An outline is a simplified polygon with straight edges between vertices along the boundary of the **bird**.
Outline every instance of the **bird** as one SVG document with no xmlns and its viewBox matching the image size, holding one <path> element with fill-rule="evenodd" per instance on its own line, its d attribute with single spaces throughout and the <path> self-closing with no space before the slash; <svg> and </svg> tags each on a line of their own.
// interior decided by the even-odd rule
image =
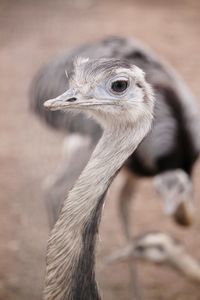
<svg viewBox="0 0 200 300">
<path fill-rule="evenodd" d="M 200 265 L 199 261 L 190 255 L 181 242 L 169 234 L 158 231 L 151 231 L 153 232 L 148 232 L 138 235 L 134 238 L 133 243 L 131 243 L 124 248 L 116 252 L 104 259 L 105 264 L 117 262 L 123 262 L 130 261 L 133 257 L 138 260 L 151 263 L 158 265 L 165 265 L 169 267 L 194 282 L 200 283 Z"/>
<path fill-rule="evenodd" d="M 101 299 L 95 278 L 95 250 L 96 240 L 106 193 L 111 183 L 128 157 L 132 154 L 151 128 L 153 118 L 154 100 L 153 91 L 150 84 L 146 81 L 143 71 L 128 60 L 111 58 L 90 59 L 79 57 L 74 61 L 74 70 L 69 79 L 69 86 L 65 92 L 55 98 L 44 102 L 45 109 L 68 111 L 81 111 L 93 118 L 102 126 L 103 133 L 87 164 L 65 200 L 58 218 L 51 232 L 47 248 L 47 260 L 46 282 L 44 293 L 44 300 L 76 299 L 87 300 L 97 300 Z"/>
<path fill-rule="evenodd" d="M 131 236 L 130 221 L 130 206 L 138 180 L 144 177 L 153 178 L 153 184 L 163 203 L 165 213 L 172 216 L 179 225 L 187 226 L 193 223 L 195 219 L 195 206 L 192 177 L 193 168 L 199 156 L 200 146 L 199 130 L 200 120 L 198 107 L 195 99 L 187 86 L 174 69 L 140 42 L 132 38 L 114 37 L 108 37 L 103 39 L 68 51 L 51 62 L 41 69 L 36 76 L 31 89 L 31 109 L 43 120 L 54 129 L 65 132 L 67 136 L 65 142 L 63 158 L 56 173 L 47 178 L 45 185 L 48 196 L 48 210 L 51 217 L 51 226 L 54 224 L 59 214 L 66 188 L 63 184 L 68 179 L 68 190 L 70 189 L 87 162 L 102 133 L 102 129 L 96 121 L 85 117 L 83 113 L 71 115 L 62 111 L 50 112 L 44 109 L 43 104 L 46 99 L 52 98 L 62 93 L 68 87 L 69 82 L 65 75 L 69 76 L 73 70 L 73 59 L 78 55 L 92 58 L 99 58 L 103 57 L 125 59 L 139 67 L 145 71 L 147 79 L 153 87 L 156 99 L 153 126 L 151 131 L 141 143 L 134 154 L 129 157 L 125 163 L 124 169 L 124 184 L 119 195 L 119 211 L 125 235 L 129 240 Z M 74 150 L 69 154 L 70 144 Z M 86 138 L 86 143 L 82 142 Z M 82 160 L 80 156 L 84 156 Z"/>
</svg>

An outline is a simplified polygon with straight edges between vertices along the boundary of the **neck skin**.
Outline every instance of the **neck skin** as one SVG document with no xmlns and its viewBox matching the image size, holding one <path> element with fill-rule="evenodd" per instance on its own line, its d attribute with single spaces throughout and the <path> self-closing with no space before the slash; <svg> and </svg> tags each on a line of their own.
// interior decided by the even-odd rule
<svg viewBox="0 0 200 300">
<path fill-rule="evenodd" d="M 101 139 L 94 151 L 89 162 L 78 179 L 76 184 L 69 194 L 68 197 L 64 203 L 62 211 L 58 220 L 52 231 L 48 244 L 47 255 L 47 264 L 46 285 L 44 295 L 44 300 L 73 300 L 77 299 L 86 300 L 93 300 L 102 299 L 99 295 L 95 279 L 95 270 L 94 272 L 95 258 L 94 253 L 97 234 L 105 195 L 107 190 L 115 176 L 122 166 L 126 159 L 130 156 L 150 129 L 151 119 L 148 115 L 143 121 L 139 121 L 128 125 L 124 123 L 105 130 Z"/>
<path fill-rule="evenodd" d="M 200 263 L 187 253 L 185 252 L 182 253 L 176 256 L 176 258 L 172 260 L 171 265 L 176 268 L 179 272 L 183 273 L 187 278 L 189 278 L 194 281 L 199 282 L 200 282 Z"/>
</svg>

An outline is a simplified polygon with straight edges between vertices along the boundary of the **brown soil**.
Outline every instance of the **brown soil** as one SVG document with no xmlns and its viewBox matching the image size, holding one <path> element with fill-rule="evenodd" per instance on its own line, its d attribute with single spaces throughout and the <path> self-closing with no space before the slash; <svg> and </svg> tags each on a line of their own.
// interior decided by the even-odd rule
<svg viewBox="0 0 200 300">
<path fill-rule="evenodd" d="M 1 97 L 0 122 L 0 161 L 1 165 L 0 184 L 1 193 L 0 210 L 0 300 L 40 300 L 44 274 L 46 241 L 48 236 L 48 224 L 41 184 L 44 178 L 54 170 L 59 159 L 63 136 L 40 123 L 29 111 L 28 89 L 31 79 L 40 65 L 48 61 L 51 57 L 67 48 L 111 34 L 126 36 L 134 36 L 143 41 L 165 58 L 180 72 L 198 98 L 200 94 L 200 61 L 199 56 L 200 38 L 200 4 L 198 0 L 186 1 L 130 0 L 118 1 L 82 0 L 80 5 L 77 1 L 51 0 L 47 1 L 15 0 L 0 0 L 0 62 L 1 68 L 0 93 Z M 98 280 L 105 300 L 129 300 L 128 285 L 128 270 L 126 265 L 118 264 L 101 268 L 101 262 L 103 256 L 124 245 L 124 239 L 117 214 L 116 203 L 117 187 L 110 192 L 102 221 L 98 255 Z M 135 232 L 158 229 L 169 232 L 183 241 L 194 256 L 200 260 L 199 248 L 200 244 L 200 221 L 197 213 L 197 220 L 194 226 L 188 229 L 183 229 L 177 226 L 168 218 L 162 214 L 161 203 L 154 193 L 150 180 L 142 180 L 137 193 L 134 208 L 134 226 Z M 145 300 L 195 300 L 200 299 L 199 287 L 191 283 L 174 272 L 164 267 L 141 265 L 140 272 Z M 194 172 L 197 201 L 200 194 L 198 183 L 200 176 L 200 166 L 199 163 Z"/>
</svg>

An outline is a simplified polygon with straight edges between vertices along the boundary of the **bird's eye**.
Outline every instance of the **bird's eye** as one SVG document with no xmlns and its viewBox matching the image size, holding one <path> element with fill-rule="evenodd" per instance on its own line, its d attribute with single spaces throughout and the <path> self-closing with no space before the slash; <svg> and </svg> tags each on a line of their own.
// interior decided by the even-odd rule
<svg viewBox="0 0 200 300">
<path fill-rule="evenodd" d="M 128 87 L 128 81 L 126 80 L 117 80 L 113 82 L 112 82 L 111 86 L 111 90 L 116 93 L 123 93 Z"/>
</svg>

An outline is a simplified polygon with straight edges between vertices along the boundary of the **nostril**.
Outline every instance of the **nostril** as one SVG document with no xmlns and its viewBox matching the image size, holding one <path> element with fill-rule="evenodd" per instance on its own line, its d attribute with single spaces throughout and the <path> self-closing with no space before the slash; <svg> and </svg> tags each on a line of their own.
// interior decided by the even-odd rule
<svg viewBox="0 0 200 300">
<path fill-rule="evenodd" d="M 69 102 L 73 102 L 77 100 L 77 98 L 73 97 L 71 98 L 70 98 L 66 101 Z"/>
</svg>

